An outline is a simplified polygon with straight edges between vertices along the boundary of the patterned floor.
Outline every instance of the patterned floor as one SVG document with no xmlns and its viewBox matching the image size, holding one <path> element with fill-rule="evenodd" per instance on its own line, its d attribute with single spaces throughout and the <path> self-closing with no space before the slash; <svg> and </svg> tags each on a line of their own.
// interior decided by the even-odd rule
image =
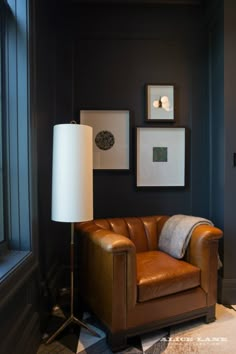
<svg viewBox="0 0 236 354">
<path fill-rule="evenodd" d="M 130 339 L 128 343 L 129 345 L 126 350 L 117 353 L 119 354 L 136 354 L 140 353 L 147 354 L 162 354 L 160 353 L 176 354 L 203 353 L 212 354 L 220 353 L 235 354 L 236 342 L 235 332 L 236 330 L 236 305 L 228 306 L 227 307 L 217 304 L 216 311 L 217 320 L 210 325 L 204 324 L 204 320 L 200 319 L 194 320 L 184 324 L 175 326 L 165 330 L 160 330 Z M 37 354 L 46 354 L 51 353 L 70 354 L 74 353 L 81 354 L 113 354 L 107 345 L 106 341 L 105 334 L 98 322 L 88 313 L 84 313 L 83 320 L 92 330 L 99 334 L 99 337 L 93 335 L 84 328 L 76 325 L 70 325 L 49 345 L 44 344 L 50 334 L 54 332 L 65 321 L 63 313 L 59 307 L 55 307 L 53 314 L 52 319 L 47 330 L 43 337 L 43 341 L 38 350 Z M 185 340 L 192 336 L 192 340 L 180 343 L 169 341 L 170 338 L 181 338 L 182 335 Z M 207 339 L 207 342 L 211 339 L 214 343 L 196 343 L 199 338 Z M 219 343 L 220 337 L 224 337 L 225 342 Z"/>
<path fill-rule="evenodd" d="M 43 336 L 42 343 L 39 348 L 37 354 L 46 354 L 51 353 L 70 354 L 74 353 L 81 354 L 112 354 L 112 352 L 107 345 L 105 334 L 96 320 L 88 313 L 84 313 L 83 320 L 87 325 L 99 335 L 99 337 L 92 334 L 84 328 L 73 324 L 69 326 L 50 344 L 44 344 L 51 333 L 54 333 L 55 329 L 59 328 L 64 321 L 64 316 L 60 308 L 54 308 L 53 316 L 47 331 Z M 137 353 L 154 354 L 162 353 L 167 346 L 166 341 L 160 340 L 164 337 L 169 335 L 168 331 L 156 331 L 142 336 L 135 337 L 129 340 L 127 349 L 118 353 L 118 354 L 125 353 L 135 354 Z"/>
</svg>

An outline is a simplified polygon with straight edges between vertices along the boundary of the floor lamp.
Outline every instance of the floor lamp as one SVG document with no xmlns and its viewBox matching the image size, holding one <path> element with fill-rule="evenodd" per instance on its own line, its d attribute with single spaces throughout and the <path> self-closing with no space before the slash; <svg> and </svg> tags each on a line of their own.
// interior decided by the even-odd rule
<svg viewBox="0 0 236 354">
<path fill-rule="evenodd" d="M 73 323 L 86 328 L 90 332 L 94 335 L 99 336 L 98 334 L 74 316 L 74 223 L 77 222 L 91 220 L 93 217 L 93 178 L 92 133 L 92 128 L 88 126 L 70 123 L 72 124 L 63 124 L 55 125 L 53 131 L 53 155 L 52 178 L 52 220 L 59 222 L 66 222 L 71 223 L 70 260 L 70 315 L 56 332 L 49 337 L 46 342 L 48 344 L 52 342 L 67 326 Z"/>
</svg>

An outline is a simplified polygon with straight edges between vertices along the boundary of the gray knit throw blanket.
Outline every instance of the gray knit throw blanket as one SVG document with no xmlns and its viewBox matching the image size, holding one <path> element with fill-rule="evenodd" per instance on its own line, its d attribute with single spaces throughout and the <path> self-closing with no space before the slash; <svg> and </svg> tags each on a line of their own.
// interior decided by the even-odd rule
<svg viewBox="0 0 236 354">
<path fill-rule="evenodd" d="M 196 227 L 202 224 L 214 225 L 210 220 L 204 218 L 185 215 L 179 215 L 175 215 L 170 217 L 165 223 L 162 229 L 159 240 L 159 249 L 164 252 L 178 259 L 183 258 L 190 239 L 193 231 Z"/>
</svg>

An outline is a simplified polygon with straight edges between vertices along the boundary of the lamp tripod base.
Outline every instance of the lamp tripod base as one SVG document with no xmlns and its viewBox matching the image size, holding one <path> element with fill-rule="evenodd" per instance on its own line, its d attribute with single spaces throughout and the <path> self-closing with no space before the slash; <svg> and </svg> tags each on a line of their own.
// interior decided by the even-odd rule
<svg viewBox="0 0 236 354">
<path fill-rule="evenodd" d="M 50 344 L 66 327 L 73 323 L 85 328 L 92 334 L 100 338 L 100 335 L 90 328 L 83 322 L 78 319 L 74 316 L 74 223 L 71 223 L 71 238 L 70 249 L 71 269 L 70 273 L 71 277 L 70 302 L 71 311 L 70 312 L 70 318 L 69 316 L 62 325 L 56 330 L 54 334 L 53 334 L 46 340 L 45 344 Z"/>
<path fill-rule="evenodd" d="M 100 335 L 90 328 L 83 322 L 78 319 L 73 315 L 72 315 L 57 329 L 58 330 L 54 333 L 47 339 L 46 344 L 50 344 L 63 330 L 71 324 L 73 323 L 79 325 L 80 327 L 84 327 L 86 329 L 92 334 L 95 336 L 100 337 Z"/>
</svg>

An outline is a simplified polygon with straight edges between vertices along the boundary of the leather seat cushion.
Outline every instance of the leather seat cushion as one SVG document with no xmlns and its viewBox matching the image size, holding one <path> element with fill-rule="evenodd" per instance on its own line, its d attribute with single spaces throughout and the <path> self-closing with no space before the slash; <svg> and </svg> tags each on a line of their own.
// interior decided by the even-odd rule
<svg viewBox="0 0 236 354">
<path fill-rule="evenodd" d="M 149 251 L 147 252 L 141 252 L 136 254 L 137 266 L 137 272 L 138 302 L 142 302 L 179 292 L 196 287 L 200 285 L 200 269 L 182 260 L 178 260 L 163 252 L 159 251 Z"/>
</svg>

